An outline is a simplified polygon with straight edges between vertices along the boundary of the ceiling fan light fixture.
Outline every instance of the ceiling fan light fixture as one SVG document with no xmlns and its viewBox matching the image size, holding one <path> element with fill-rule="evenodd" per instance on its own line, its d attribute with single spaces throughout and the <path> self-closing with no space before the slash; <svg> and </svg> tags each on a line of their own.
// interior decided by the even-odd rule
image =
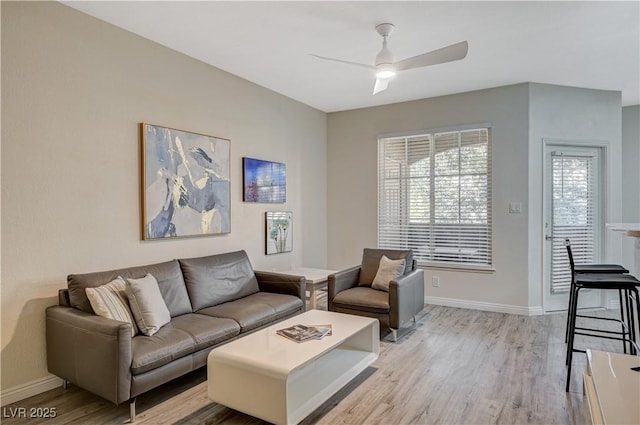
<svg viewBox="0 0 640 425">
<path fill-rule="evenodd" d="M 391 64 L 381 64 L 376 67 L 376 78 L 378 78 L 385 79 L 390 78 L 396 75 L 396 72 L 394 68 Z"/>
<path fill-rule="evenodd" d="M 384 78 L 382 79 L 390 78 L 396 75 L 394 71 L 389 71 L 389 70 L 387 71 L 381 71 L 376 73 L 376 77 L 379 78 Z"/>
</svg>

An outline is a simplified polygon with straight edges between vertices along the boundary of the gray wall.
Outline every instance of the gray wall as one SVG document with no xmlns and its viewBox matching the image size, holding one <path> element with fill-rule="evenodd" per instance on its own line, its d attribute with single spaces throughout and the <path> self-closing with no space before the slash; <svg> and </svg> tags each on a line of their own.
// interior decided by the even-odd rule
<svg viewBox="0 0 640 425">
<path fill-rule="evenodd" d="M 339 268 L 359 263 L 362 248 L 377 245 L 377 135 L 487 122 L 493 123 L 493 215 L 494 273 L 483 273 L 429 268 L 425 270 L 426 299 L 430 303 L 524 314 L 539 314 L 543 312 L 543 235 L 542 228 L 543 138 L 551 138 L 576 141 L 607 141 L 607 152 L 605 221 L 620 221 L 621 108 L 619 92 L 583 89 L 530 83 L 378 107 L 332 113 L 328 116 L 328 225 L 331 231 L 328 237 L 329 267 Z M 608 233 L 604 236 L 606 257 L 619 260 L 621 243 Z M 522 202 L 522 214 L 508 214 L 508 202 Z M 431 284 L 431 276 L 440 276 L 441 286 L 435 289 Z"/>
<path fill-rule="evenodd" d="M 640 105 L 636 105 L 622 108 L 622 216 L 621 221 L 629 223 L 640 223 Z M 623 264 L 627 265 L 634 265 L 634 238 L 624 237 L 622 241 L 623 246 L 622 251 Z M 633 269 L 632 273 L 636 276 L 640 275 L 640 270 Z"/>
<path fill-rule="evenodd" d="M 623 154 L 622 159 L 622 220 L 625 222 L 640 222 L 640 105 L 635 105 L 622 108 L 622 150 Z"/>
<path fill-rule="evenodd" d="M 606 145 L 605 152 L 604 223 L 620 221 L 621 200 L 620 196 L 621 136 L 621 92 L 595 90 L 531 83 L 530 89 L 529 200 L 530 209 L 529 222 L 529 301 L 531 305 L 542 305 L 544 296 L 542 283 L 545 278 L 543 235 L 543 170 L 544 164 L 543 155 L 545 138 L 578 145 Z M 620 262 L 620 243 L 611 232 L 602 231 L 603 261 Z"/>
<path fill-rule="evenodd" d="M 511 86 L 370 108 L 328 114 L 328 228 L 328 261 L 331 268 L 337 269 L 359 263 L 363 247 L 377 246 L 377 135 L 382 134 L 489 122 L 493 124 L 493 210 L 494 224 L 493 235 L 495 272 L 487 273 L 427 269 L 426 274 L 426 294 L 428 302 L 525 314 L 530 313 L 527 285 L 527 222 L 528 117 L 528 83 Z M 522 214 L 508 214 L 509 201 L 523 202 Z M 431 276 L 440 276 L 441 287 L 435 289 L 431 284 Z"/>
<path fill-rule="evenodd" d="M 281 269 L 296 265 L 326 267 L 326 114 L 154 43 L 80 13 L 57 2 L 2 2 L 2 261 L 2 398 L 21 385 L 40 391 L 48 384 L 44 346 L 44 309 L 56 303 L 57 290 L 66 286 L 66 275 L 195 256 L 245 249 L 256 269 Z M 143 121 L 231 139 L 231 231 L 230 235 L 154 242 L 140 242 L 139 159 L 138 123 Z M 280 161 L 287 164 L 287 203 L 270 205 L 242 203 L 242 156 Z M 264 214 L 268 209 L 293 211 L 294 227 L 293 253 L 265 256 Z"/>
</svg>

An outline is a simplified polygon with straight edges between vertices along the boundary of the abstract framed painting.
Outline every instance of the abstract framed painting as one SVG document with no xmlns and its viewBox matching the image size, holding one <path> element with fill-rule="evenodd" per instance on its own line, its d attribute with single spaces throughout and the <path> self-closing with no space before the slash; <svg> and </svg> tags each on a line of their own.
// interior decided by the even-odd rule
<svg viewBox="0 0 640 425">
<path fill-rule="evenodd" d="M 286 203 L 286 165 L 282 163 L 244 157 L 243 160 L 243 202 L 268 203 Z"/>
<path fill-rule="evenodd" d="M 142 240 L 164 239 L 225 234 L 230 232 L 230 140 L 141 122 L 141 160 Z"/>
<path fill-rule="evenodd" d="M 266 212 L 266 249 L 265 251 L 266 255 L 283 253 L 292 251 L 292 242 L 293 238 L 292 233 L 292 212 Z"/>
</svg>

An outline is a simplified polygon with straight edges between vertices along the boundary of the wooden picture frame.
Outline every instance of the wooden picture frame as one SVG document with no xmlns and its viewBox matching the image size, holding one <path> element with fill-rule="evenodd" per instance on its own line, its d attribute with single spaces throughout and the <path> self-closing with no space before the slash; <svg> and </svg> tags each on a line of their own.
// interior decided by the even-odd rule
<svg viewBox="0 0 640 425">
<path fill-rule="evenodd" d="M 141 122 L 140 126 L 141 140 L 141 183 L 142 239 L 146 240 L 215 235 L 230 233 L 230 140 Z"/>
</svg>

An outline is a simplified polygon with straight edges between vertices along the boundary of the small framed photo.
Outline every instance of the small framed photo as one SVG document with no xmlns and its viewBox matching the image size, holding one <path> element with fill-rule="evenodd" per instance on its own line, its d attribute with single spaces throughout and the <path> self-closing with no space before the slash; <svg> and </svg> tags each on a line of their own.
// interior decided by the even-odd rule
<svg viewBox="0 0 640 425">
<path fill-rule="evenodd" d="M 286 203 L 286 165 L 282 163 L 243 157 L 243 202 L 266 203 Z"/>
<path fill-rule="evenodd" d="M 292 251 L 292 242 L 293 238 L 292 233 L 292 212 L 266 212 L 266 249 L 265 251 L 267 255 L 274 254 L 284 253 Z"/>
</svg>

